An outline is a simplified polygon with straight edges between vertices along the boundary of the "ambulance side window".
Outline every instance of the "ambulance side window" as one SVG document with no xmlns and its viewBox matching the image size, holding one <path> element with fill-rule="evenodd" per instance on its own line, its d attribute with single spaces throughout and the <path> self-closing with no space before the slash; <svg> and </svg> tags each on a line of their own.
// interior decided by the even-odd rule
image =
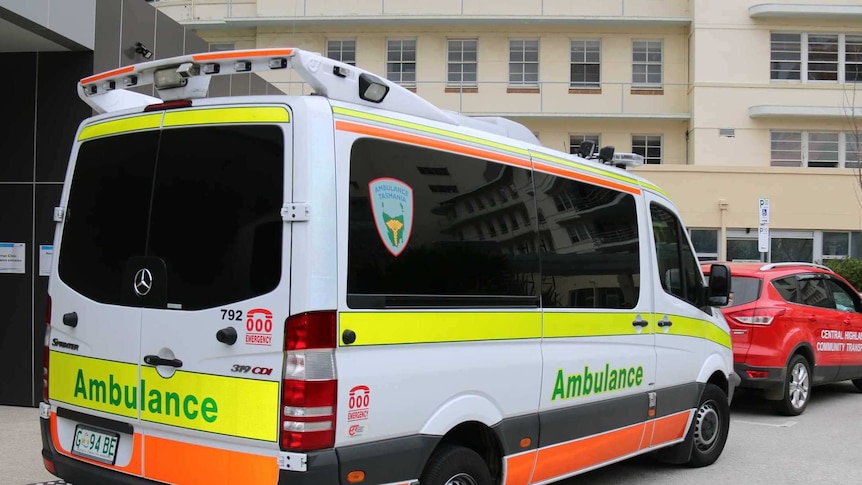
<svg viewBox="0 0 862 485">
<path fill-rule="evenodd" d="M 639 236 L 636 203 L 632 195 L 607 188 L 551 175 L 536 173 L 535 178 L 537 210 L 545 216 L 539 220 L 542 269 L 542 306 L 548 307 L 633 309 L 639 301 L 640 279 Z"/>
<path fill-rule="evenodd" d="M 530 170 L 418 146 L 373 139 L 358 139 L 351 151 L 349 202 L 347 302 L 351 308 L 446 307 L 454 308 L 509 307 L 537 308 L 539 304 L 539 244 L 532 177 Z"/>
<path fill-rule="evenodd" d="M 650 209 L 652 221 L 654 238 L 656 246 L 659 275 L 664 291 L 699 307 L 704 284 L 697 265 L 698 264 L 681 224 L 674 214 L 659 205 L 651 204 Z"/>
</svg>

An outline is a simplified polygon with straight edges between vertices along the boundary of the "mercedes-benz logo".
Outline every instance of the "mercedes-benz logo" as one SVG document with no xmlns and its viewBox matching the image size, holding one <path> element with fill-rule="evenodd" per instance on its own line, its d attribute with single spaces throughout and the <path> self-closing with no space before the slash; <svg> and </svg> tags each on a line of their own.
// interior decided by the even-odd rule
<svg viewBox="0 0 862 485">
<path fill-rule="evenodd" d="M 146 296 L 151 289 L 153 283 L 153 279 L 152 274 L 149 269 L 143 268 L 138 271 L 135 276 L 134 281 L 134 289 L 136 293 L 140 296 Z"/>
</svg>

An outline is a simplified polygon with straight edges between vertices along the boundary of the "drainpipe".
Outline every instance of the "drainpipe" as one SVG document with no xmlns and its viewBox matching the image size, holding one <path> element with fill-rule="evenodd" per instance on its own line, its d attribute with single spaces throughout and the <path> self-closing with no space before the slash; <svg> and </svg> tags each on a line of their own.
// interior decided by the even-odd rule
<svg viewBox="0 0 862 485">
<path fill-rule="evenodd" d="M 726 216 L 728 205 L 726 199 L 719 199 L 718 204 L 720 211 L 720 231 L 719 254 L 719 261 L 726 261 L 727 257 L 727 249 L 726 245 L 727 237 Z"/>
</svg>

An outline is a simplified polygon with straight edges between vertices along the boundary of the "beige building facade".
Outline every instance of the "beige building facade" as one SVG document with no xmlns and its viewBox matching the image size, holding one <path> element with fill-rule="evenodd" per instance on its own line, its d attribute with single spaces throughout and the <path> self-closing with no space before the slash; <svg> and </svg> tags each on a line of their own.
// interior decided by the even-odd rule
<svg viewBox="0 0 862 485">
<path fill-rule="evenodd" d="M 862 66 L 862 5 L 856 0 L 800 0 L 766 3 L 759 0 L 521 0 L 517 2 L 474 0 L 160 0 L 152 4 L 208 41 L 212 50 L 293 46 L 319 52 L 381 74 L 410 88 L 442 108 L 472 115 L 508 117 L 529 127 L 546 146 L 569 152 L 585 139 L 645 156 L 646 165 L 629 169 L 666 189 L 680 208 L 701 259 L 821 262 L 829 257 L 862 256 L 862 199 L 859 134 L 862 124 Z M 286 93 L 308 92 L 306 87 L 281 71 L 265 78 Z M 768 235 L 761 235 L 760 199 L 769 201 Z"/>
</svg>

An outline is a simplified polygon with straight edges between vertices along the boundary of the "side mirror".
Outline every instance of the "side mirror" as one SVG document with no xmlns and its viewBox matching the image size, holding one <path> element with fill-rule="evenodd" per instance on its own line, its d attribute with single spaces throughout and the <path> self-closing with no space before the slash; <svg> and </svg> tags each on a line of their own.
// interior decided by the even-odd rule
<svg viewBox="0 0 862 485">
<path fill-rule="evenodd" d="M 718 264 L 712 264 L 710 268 L 709 286 L 707 289 L 707 304 L 710 306 L 724 306 L 728 304 L 731 290 L 731 277 L 730 270 L 726 265 Z"/>
</svg>

